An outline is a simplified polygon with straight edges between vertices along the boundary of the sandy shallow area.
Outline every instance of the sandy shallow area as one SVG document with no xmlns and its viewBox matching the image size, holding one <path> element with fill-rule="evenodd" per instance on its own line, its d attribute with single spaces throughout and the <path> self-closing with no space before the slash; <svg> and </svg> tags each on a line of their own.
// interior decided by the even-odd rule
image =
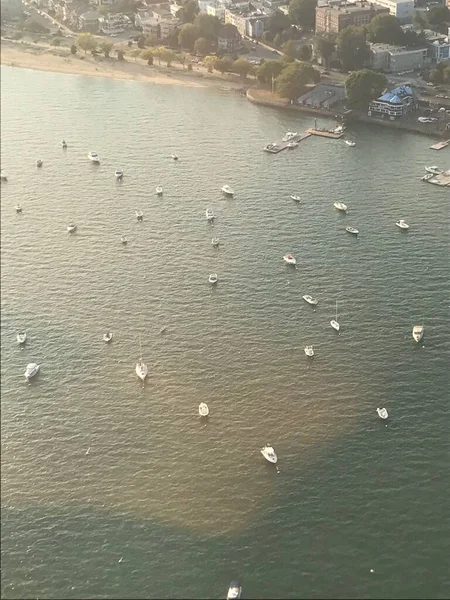
<svg viewBox="0 0 450 600">
<path fill-rule="evenodd" d="M 230 80 L 222 77 L 205 73 L 199 70 L 189 71 L 178 66 L 169 68 L 162 66 L 148 66 L 143 60 L 128 58 L 124 61 L 119 61 L 115 58 L 94 57 L 82 54 L 72 55 L 65 49 L 54 50 L 53 48 L 29 44 L 22 44 L 14 42 L 1 41 L 1 64 L 14 67 L 52 72 L 56 72 L 80 75 L 150 82 L 161 84 L 183 85 L 193 87 L 224 87 L 232 89 L 242 88 L 242 82 Z"/>
</svg>

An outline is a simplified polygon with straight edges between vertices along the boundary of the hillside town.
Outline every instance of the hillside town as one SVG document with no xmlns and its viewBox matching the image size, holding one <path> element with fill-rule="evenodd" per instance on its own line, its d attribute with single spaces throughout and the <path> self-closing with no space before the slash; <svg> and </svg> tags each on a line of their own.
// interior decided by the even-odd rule
<svg viewBox="0 0 450 600">
<path fill-rule="evenodd" d="M 120 61 L 130 56 L 151 66 L 156 58 L 171 67 L 176 60 L 191 70 L 234 75 L 242 79 L 244 88 L 259 88 L 262 94 L 252 93 L 252 99 L 269 105 L 271 96 L 299 109 L 342 114 L 351 111 L 371 120 L 415 123 L 414 128 L 426 132 L 448 134 L 450 123 L 450 1 L 402 0 L 353 0 L 245 0 L 177 0 L 165 2 L 154 0 L 1 0 L 2 40 L 38 43 L 48 42 L 55 47 L 70 47 L 73 55 L 79 50 L 110 59 L 115 50 Z"/>
</svg>

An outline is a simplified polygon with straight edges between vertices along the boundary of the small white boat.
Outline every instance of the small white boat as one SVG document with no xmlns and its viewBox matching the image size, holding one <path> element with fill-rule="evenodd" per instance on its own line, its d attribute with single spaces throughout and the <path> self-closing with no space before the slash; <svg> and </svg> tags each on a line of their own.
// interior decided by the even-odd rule
<svg viewBox="0 0 450 600">
<path fill-rule="evenodd" d="M 178 161 L 178 157 L 177 154 L 173 154 L 172 153 L 171 158 L 176 161 L 177 159 Z"/>
<path fill-rule="evenodd" d="M 16 205 L 15 208 L 16 212 L 18 213 L 22 213 L 22 207 L 20 205 Z"/>
<path fill-rule="evenodd" d="M 120 180 L 122 179 L 124 174 L 122 170 L 119 169 L 115 171 L 115 175 L 116 179 Z"/>
<path fill-rule="evenodd" d="M 230 584 L 227 594 L 227 600 L 238 600 L 241 598 L 242 588 L 239 582 L 237 581 L 232 581 Z"/>
<path fill-rule="evenodd" d="M 443 173 L 443 171 L 436 166 L 429 166 L 424 169 L 429 173 L 435 175 L 439 175 Z"/>
<path fill-rule="evenodd" d="M 136 216 L 138 221 L 142 221 L 143 219 L 143 212 L 140 210 L 136 210 L 135 213 Z"/>
<path fill-rule="evenodd" d="M 219 238 L 212 238 L 211 242 L 213 246 L 214 247 L 218 247 L 220 243 L 220 242 Z"/>
<path fill-rule="evenodd" d="M 39 159 L 36 161 L 36 165 L 38 168 L 42 167 L 43 163 L 43 161 Z"/>
<path fill-rule="evenodd" d="M 384 420 L 388 418 L 388 412 L 386 408 L 378 408 L 376 409 L 379 417 Z"/>
<path fill-rule="evenodd" d="M 354 141 L 350 140 L 345 140 L 346 145 L 348 145 L 349 147 L 353 147 L 357 144 Z"/>
<path fill-rule="evenodd" d="M 16 335 L 16 338 L 19 345 L 25 344 L 27 339 L 27 335 L 26 332 L 21 332 Z"/>
<path fill-rule="evenodd" d="M 96 151 L 90 151 L 88 155 L 89 160 L 94 163 L 100 163 L 100 158 Z"/>
<path fill-rule="evenodd" d="M 402 219 L 400 219 L 400 220 L 396 222 L 396 226 L 400 228 L 401 229 L 407 230 L 409 229 L 409 225 Z"/>
<path fill-rule="evenodd" d="M 283 260 L 288 264 L 292 265 L 296 265 L 296 260 L 292 253 L 288 253 L 283 256 Z"/>
<path fill-rule="evenodd" d="M 290 197 L 293 201 L 298 202 L 300 202 L 301 199 L 300 196 L 296 195 L 297 194 L 292 194 Z"/>
<path fill-rule="evenodd" d="M 212 210 L 213 209 L 206 209 L 206 217 L 209 222 L 213 221 L 215 217 L 214 218 L 214 214 Z"/>
<path fill-rule="evenodd" d="M 345 127 L 342 125 L 338 125 L 332 130 L 334 134 L 343 133 L 345 131 Z"/>
<path fill-rule="evenodd" d="M 122 236 L 121 239 L 121 243 L 125 245 L 126 243 L 127 245 L 127 241 L 128 241 L 126 237 L 124 236 Z"/>
<path fill-rule="evenodd" d="M 67 144 L 64 140 L 61 142 L 62 146 L 63 149 L 67 149 Z"/>
<path fill-rule="evenodd" d="M 163 193 L 163 188 L 161 186 L 157 186 L 155 191 L 158 196 L 161 196 Z"/>
<path fill-rule="evenodd" d="M 228 196 L 233 196 L 234 194 L 234 190 L 228 185 L 224 185 L 221 189 L 224 194 Z"/>
<path fill-rule="evenodd" d="M 338 314 L 337 307 L 338 303 L 336 300 L 336 318 L 331 320 L 330 323 L 330 324 L 335 330 L 339 332 L 340 328 L 340 326 L 337 320 L 338 316 Z"/>
<path fill-rule="evenodd" d="M 202 402 L 201 402 L 198 407 L 199 415 L 204 417 L 208 416 L 209 412 L 209 409 L 206 403 Z"/>
<path fill-rule="evenodd" d="M 29 363 L 26 368 L 24 375 L 27 379 L 30 379 L 37 375 L 40 369 L 39 365 L 35 363 Z"/>
<path fill-rule="evenodd" d="M 77 227 L 78 226 L 74 223 L 70 223 L 67 227 L 67 231 L 70 233 L 76 231 Z"/>
<path fill-rule="evenodd" d="M 276 152 L 278 149 L 278 145 L 275 143 L 268 143 L 263 149 L 264 151 L 269 152 Z"/>
<path fill-rule="evenodd" d="M 106 343 L 110 343 L 113 338 L 113 334 L 112 332 L 108 332 L 103 335 L 103 341 Z"/>
<path fill-rule="evenodd" d="M 302 298 L 308 303 L 312 305 L 316 305 L 318 304 L 318 300 L 309 295 L 303 295 Z"/>
<path fill-rule="evenodd" d="M 309 357 L 315 356 L 314 355 L 314 353 L 313 346 L 306 346 L 304 350 L 305 354 Z"/>
<path fill-rule="evenodd" d="M 298 147 L 299 143 L 295 141 L 291 141 L 287 143 L 287 148 L 290 149 L 294 149 Z"/>
<path fill-rule="evenodd" d="M 352 234 L 357 235 L 359 234 L 359 230 L 356 229 L 356 228 L 349 226 L 344 229 L 347 231 L 347 232 Z"/>
<path fill-rule="evenodd" d="M 218 282 L 218 278 L 217 274 L 210 274 L 208 279 L 209 283 L 214 284 L 216 284 Z"/>
<path fill-rule="evenodd" d="M 294 132 L 288 131 L 282 139 L 282 141 L 287 142 L 291 140 L 299 134 L 296 132 Z"/>
<path fill-rule="evenodd" d="M 333 205 L 337 210 L 345 212 L 347 211 L 347 205 L 344 204 L 344 203 L 337 201 L 336 200 Z"/>
<path fill-rule="evenodd" d="M 141 360 L 136 364 L 136 373 L 139 378 L 143 381 L 144 381 L 147 376 L 148 372 L 147 366 L 143 363 L 141 358 Z"/>
<path fill-rule="evenodd" d="M 424 333 L 424 327 L 422 326 L 414 326 L 413 329 L 412 335 L 414 339 L 416 342 L 420 342 L 422 340 Z"/>
<path fill-rule="evenodd" d="M 261 450 L 262 455 L 270 462 L 274 464 L 277 463 L 277 456 L 274 450 L 270 445 L 266 444 Z"/>
</svg>

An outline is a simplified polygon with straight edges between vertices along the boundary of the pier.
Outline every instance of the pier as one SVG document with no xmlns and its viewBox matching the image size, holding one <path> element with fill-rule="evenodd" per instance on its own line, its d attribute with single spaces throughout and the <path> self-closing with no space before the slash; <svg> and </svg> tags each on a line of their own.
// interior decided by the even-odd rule
<svg viewBox="0 0 450 600">
<path fill-rule="evenodd" d="M 277 154 L 287 148 L 290 142 L 294 142 L 299 143 L 305 139 L 306 139 L 312 135 L 308 132 L 304 132 L 306 133 L 298 134 L 289 139 L 290 140 L 284 141 L 276 142 L 272 144 L 268 144 L 264 149 L 264 151 L 274 154 Z"/>
<path fill-rule="evenodd" d="M 344 131 L 338 131 L 323 129 L 310 128 L 305 131 L 311 135 L 312 135 L 329 138 L 332 139 L 340 139 L 344 135 Z"/>
<path fill-rule="evenodd" d="M 422 177 L 422 181 L 443 187 L 450 187 L 450 169 L 438 175 L 428 174 Z"/>
<path fill-rule="evenodd" d="M 445 140 L 447 141 L 442 141 L 432 145 L 431 147 L 430 145 L 430 149 L 439 150 L 440 150 L 450 145 L 450 140 Z"/>
</svg>

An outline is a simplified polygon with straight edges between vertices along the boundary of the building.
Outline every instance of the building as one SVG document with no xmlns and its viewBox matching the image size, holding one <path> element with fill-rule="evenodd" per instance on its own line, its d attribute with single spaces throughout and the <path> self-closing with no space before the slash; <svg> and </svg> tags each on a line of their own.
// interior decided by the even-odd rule
<svg viewBox="0 0 450 600">
<path fill-rule="evenodd" d="M 111 14 L 108 13 L 105 17 L 99 17 L 99 30 L 107 35 L 116 35 L 123 32 L 132 25 L 131 20 L 125 15 L 121 13 Z"/>
<path fill-rule="evenodd" d="M 341 84 L 317 84 L 319 85 L 308 84 L 306 87 L 311 89 L 297 99 L 296 103 L 302 106 L 307 106 L 315 108 L 320 108 L 330 110 L 338 104 L 343 102 L 345 98 L 345 87 Z"/>
<path fill-rule="evenodd" d="M 270 16 L 260 9 L 254 10 L 253 11 L 251 6 L 235 8 L 235 6 L 232 8 L 225 8 L 225 24 L 229 23 L 235 26 L 241 35 L 255 38 L 259 38 L 265 30 L 265 26 Z"/>
<path fill-rule="evenodd" d="M 406 116 L 411 111 L 416 109 L 419 102 L 409 86 L 402 86 L 384 94 L 376 100 L 372 101 L 369 106 L 368 113 L 369 116 L 382 116 L 383 118 L 387 117 L 391 120 L 399 119 Z"/>
<path fill-rule="evenodd" d="M 338 33 L 348 26 L 359 26 L 367 24 L 376 16 L 383 14 L 389 14 L 389 9 L 373 3 L 362 0 L 354 3 L 339 2 L 339 4 L 332 2 L 325 5 L 318 5 L 315 10 L 316 14 L 316 20 L 315 33 Z"/>
<path fill-rule="evenodd" d="M 99 20 L 99 14 L 94 11 L 86 11 L 81 14 L 78 19 L 78 25 L 79 29 L 85 32 L 96 33 L 98 32 Z"/>
<path fill-rule="evenodd" d="M 447 36 L 435 32 L 427 31 L 425 33 L 428 42 L 429 56 L 433 63 L 450 60 L 450 29 L 449 27 Z"/>
<path fill-rule="evenodd" d="M 415 8 L 414 7 L 414 0 L 376 0 L 378 5 L 389 9 L 390 14 L 394 16 L 399 19 L 403 23 L 411 23 L 413 18 Z"/>
<path fill-rule="evenodd" d="M 380 69 L 386 72 L 398 73 L 399 72 L 420 70 L 426 65 L 428 56 L 428 48 L 414 49 L 395 46 L 387 44 L 370 44 L 371 60 L 371 67 L 374 69 Z"/>
<path fill-rule="evenodd" d="M 236 27 L 230 23 L 223 25 L 219 33 L 218 40 L 218 48 L 219 52 L 229 53 L 233 53 L 237 50 L 242 46 L 242 38 Z"/>
<path fill-rule="evenodd" d="M 213 2 L 207 5 L 207 14 L 216 17 L 223 22 L 224 22 L 225 18 L 225 6 L 221 3 L 217 2 Z"/>
<path fill-rule="evenodd" d="M 141 16 L 139 20 L 139 27 L 142 28 L 143 35 L 154 38 L 159 39 L 161 38 L 161 32 L 160 25 L 157 19 L 153 17 L 143 17 Z"/>
</svg>

